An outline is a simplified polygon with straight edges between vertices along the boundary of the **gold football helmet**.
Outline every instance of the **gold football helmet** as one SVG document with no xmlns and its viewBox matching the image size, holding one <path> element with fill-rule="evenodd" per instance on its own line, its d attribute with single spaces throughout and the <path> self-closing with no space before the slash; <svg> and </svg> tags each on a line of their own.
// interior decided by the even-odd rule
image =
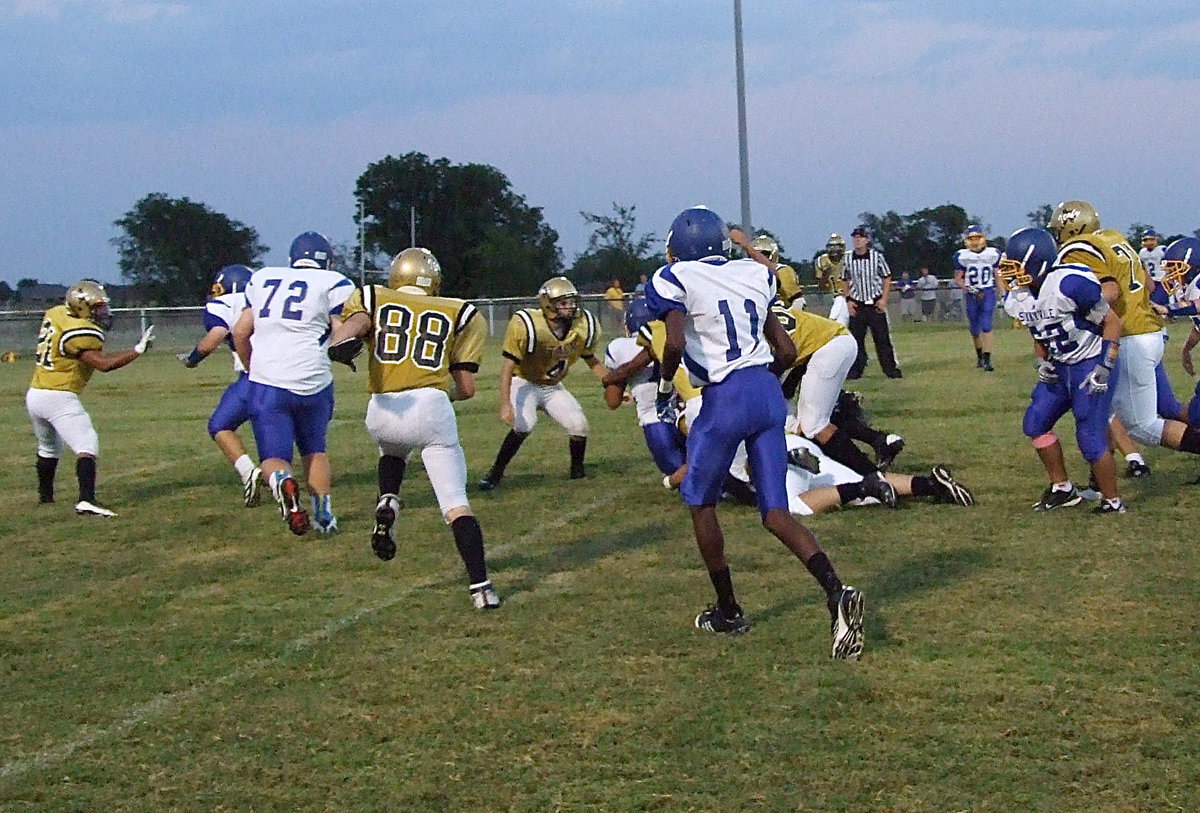
<svg viewBox="0 0 1200 813">
<path fill-rule="evenodd" d="M 435 296 L 439 293 L 441 281 L 440 265 L 435 256 L 426 248 L 412 247 L 401 251 L 393 260 L 389 268 L 388 287 L 395 289 L 406 287 L 419 288 L 429 295 Z"/>
<path fill-rule="evenodd" d="M 763 254 L 773 263 L 779 263 L 780 249 L 778 243 L 766 234 L 755 237 L 750 246 Z"/>
<path fill-rule="evenodd" d="M 538 292 L 539 305 L 547 319 L 573 320 L 577 314 L 580 304 L 580 299 L 577 289 L 569 279 L 563 276 L 558 276 L 546 281 L 540 288 Z"/>
<path fill-rule="evenodd" d="M 1055 238 L 1060 245 L 1070 239 L 1079 235 L 1097 231 L 1100 227 L 1100 219 L 1097 211 L 1091 204 L 1080 200 L 1070 200 L 1059 203 L 1053 212 L 1046 228 Z"/>
<path fill-rule="evenodd" d="M 65 305 L 69 313 L 74 317 L 89 320 L 106 330 L 111 327 L 113 319 L 109 309 L 109 297 L 101 284 L 92 279 L 84 279 L 72 286 L 67 292 L 65 299 Z"/>
<path fill-rule="evenodd" d="M 800 296 L 802 292 L 797 272 L 790 265 L 779 265 L 774 269 L 777 279 L 778 297 L 781 303 L 789 307 L 793 301 Z"/>
<path fill-rule="evenodd" d="M 839 262 L 845 254 L 846 248 L 845 240 L 838 233 L 832 233 L 826 243 L 826 249 L 832 261 Z"/>
</svg>

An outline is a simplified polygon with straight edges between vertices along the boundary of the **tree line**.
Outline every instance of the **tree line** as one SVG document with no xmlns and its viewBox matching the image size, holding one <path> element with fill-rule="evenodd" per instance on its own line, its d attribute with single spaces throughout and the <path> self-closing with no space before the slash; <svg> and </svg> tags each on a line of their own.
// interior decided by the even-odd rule
<svg viewBox="0 0 1200 813">
<path fill-rule="evenodd" d="M 392 256 L 415 243 L 432 250 L 442 264 L 444 294 L 469 297 L 530 296 L 545 279 L 564 272 L 584 291 L 604 289 L 615 278 L 627 291 L 665 262 L 662 237 L 638 229 L 635 205 L 614 203 L 609 213 L 578 212 L 593 229 L 586 250 L 565 266 L 555 230 L 544 219 L 541 207 L 530 205 L 498 168 L 482 164 L 458 164 L 412 152 L 399 156 L 387 156 L 369 165 L 355 182 L 356 221 L 362 232 L 363 257 L 357 245 L 337 245 L 336 268 L 356 280 L 362 265 L 373 282 L 382 279 Z M 203 302 L 216 269 L 235 262 L 257 267 L 268 250 L 252 227 L 196 201 L 151 192 L 113 223 L 121 232 L 113 240 L 123 278 L 138 289 L 147 304 L 178 305 Z M 861 212 L 858 223 L 870 229 L 873 246 L 883 251 L 895 273 L 927 267 L 938 277 L 952 276 L 952 256 L 969 224 L 987 225 L 956 204 L 947 203 L 906 214 Z M 782 241 L 768 229 L 758 228 L 756 234 L 768 233 L 780 243 L 782 261 L 795 267 L 803 281 L 813 281 L 813 262 L 823 249 L 808 257 L 790 257 Z M 1026 213 L 1030 225 L 1044 227 L 1054 206 L 1047 204 Z M 1135 245 L 1151 226 L 1134 222 L 1126 232 Z M 18 295 L 0 283 L 0 297 Z M 1002 249 L 1005 239 L 994 235 L 989 242 Z"/>
</svg>

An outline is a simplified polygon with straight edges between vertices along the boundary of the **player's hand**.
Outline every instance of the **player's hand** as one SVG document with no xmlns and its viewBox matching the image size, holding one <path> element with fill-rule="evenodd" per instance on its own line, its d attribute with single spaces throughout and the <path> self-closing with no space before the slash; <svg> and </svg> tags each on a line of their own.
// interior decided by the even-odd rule
<svg viewBox="0 0 1200 813">
<path fill-rule="evenodd" d="M 1182 367 L 1189 376 L 1195 376 L 1192 357 L 1190 350 L 1182 352 L 1181 359 Z"/>
<path fill-rule="evenodd" d="M 1159 315 L 1165 317 L 1170 315 L 1169 309 L 1167 307 L 1155 302 L 1151 302 L 1151 306 L 1154 311 Z"/>
<path fill-rule="evenodd" d="M 660 421 L 665 423 L 674 424 L 677 418 L 677 394 L 673 384 L 669 381 L 660 381 L 656 395 L 655 404 L 657 414 Z"/>
<path fill-rule="evenodd" d="M 1059 377 L 1052 362 L 1047 359 L 1042 359 L 1038 361 L 1037 370 L 1037 377 L 1040 382 L 1050 385 L 1058 381 Z"/>
<path fill-rule="evenodd" d="M 142 334 L 139 340 L 135 345 L 133 349 L 139 355 L 144 354 L 152 345 L 154 337 L 154 326 L 150 325 Z"/>
<path fill-rule="evenodd" d="M 510 402 L 506 401 L 500 406 L 500 420 L 511 428 L 515 421 L 515 414 L 512 406 Z"/>
<path fill-rule="evenodd" d="M 856 316 L 858 311 L 858 307 L 856 302 L 852 300 L 847 297 L 846 300 L 847 309 L 850 316 Z"/>
<path fill-rule="evenodd" d="M 730 239 L 733 244 L 743 248 L 747 246 L 748 242 L 746 234 L 742 230 L 735 228 L 729 229 Z"/>
<path fill-rule="evenodd" d="M 1089 374 L 1081 384 L 1079 389 L 1086 390 L 1087 394 L 1098 395 L 1107 392 L 1110 373 L 1109 368 L 1103 365 L 1097 365 Z"/>
<path fill-rule="evenodd" d="M 192 361 L 192 353 L 181 353 L 176 355 L 176 358 L 188 368 L 194 368 L 199 365 Z"/>
</svg>

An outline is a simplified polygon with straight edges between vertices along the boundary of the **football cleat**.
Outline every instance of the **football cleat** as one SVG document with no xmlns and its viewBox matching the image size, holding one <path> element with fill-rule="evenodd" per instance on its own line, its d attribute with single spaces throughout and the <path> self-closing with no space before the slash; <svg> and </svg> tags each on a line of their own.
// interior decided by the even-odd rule
<svg viewBox="0 0 1200 813">
<path fill-rule="evenodd" d="M 486 476 L 478 481 L 478 488 L 483 491 L 492 491 L 501 482 L 503 475 L 497 474 L 492 470 Z"/>
<path fill-rule="evenodd" d="M 74 509 L 77 515 L 82 515 L 108 517 L 115 517 L 118 515 L 113 511 L 88 501 L 81 500 L 75 504 Z"/>
<path fill-rule="evenodd" d="M 981 356 L 977 359 L 977 365 L 976 365 L 978 369 L 982 369 L 984 365 L 984 362 Z"/>
<path fill-rule="evenodd" d="M 880 472 L 884 472 L 891 466 L 895 459 L 900 453 L 904 449 L 905 443 L 903 438 L 896 434 L 888 434 L 885 439 L 884 445 L 877 450 L 877 467 Z"/>
<path fill-rule="evenodd" d="M 375 511 L 375 525 L 371 538 L 371 544 L 374 554 L 383 561 L 388 561 L 394 558 L 397 550 L 397 546 L 392 537 L 391 530 L 403 505 L 395 494 L 384 494 L 380 498 Z"/>
<path fill-rule="evenodd" d="M 950 502 L 963 506 L 970 506 L 974 504 L 974 497 L 970 490 L 955 480 L 948 468 L 942 465 L 936 465 L 931 471 L 931 477 L 941 493 L 941 501 Z"/>
<path fill-rule="evenodd" d="M 789 450 L 787 458 L 789 465 L 799 468 L 812 474 L 816 474 L 820 472 L 820 462 L 818 457 L 805 447 L 801 446 Z"/>
<path fill-rule="evenodd" d="M 580 479 L 584 479 L 586 476 L 586 471 L 583 464 L 576 465 L 572 465 L 570 469 L 569 479 L 575 480 Z"/>
<path fill-rule="evenodd" d="M 469 586 L 469 595 L 474 608 L 478 610 L 495 610 L 500 608 L 502 602 L 490 580 Z"/>
<path fill-rule="evenodd" d="M 1111 500 L 1107 499 L 1102 499 L 1096 507 L 1091 510 L 1096 514 L 1121 514 L 1126 513 L 1127 509 L 1123 501 L 1119 497 Z"/>
<path fill-rule="evenodd" d="M 337 517 L 332 513 L 330 494 L 319 497 L 314 494 L 311 498 L 313 513 L 313 524 L 318 532 L 324 534 L 331 534 L 338 532 L 338 524 Z"/>
<path fill-rule="evenodd" d="M 994 367 L 989 359 L 983 359 L 981 365 L 980 365 L 983 370 L 989 372 L 994 372 Z"/>
<path fill-rule="evenodd" d="M 1147 476 L 1151 474 L 1151 470 L 1148 464 L 1134 460 L 1128 462 L 1127 469 L 1128 475 L 1133 478 L 1139 478 Z"/>
<path fill-rule="evenodd" d="M 1079 492 L 1081 497 L 1086 500 L 1101 500 L 1101 495 L 1100 490 L 1094 474 L 1091 474 L 1087 486 Z"/>
<path fill-rule="evenodd" d="M 862 593 L 850 586 L 845 586 L 838 597 L 835 608 L 831 608 L 832 651 L 831 658 L 839 660 L 859 660 L 864 647 L 864 637 L 863 626 L 864 604 Z"/>
<path fill-rule="evenodd" d="M 897 495 L 895 489 L 880 472 L 871 472 L 863 478 L 865 496 L 874 498 L 887 508 L 897 508 Z"/>
<path fill-rule="evenodd" d="M 750 630 L 751 626 L 745 619 L 743 614 L 739 612 L 732 618 L 727 618 L 717 606 L 711 605 L 696 616 L 694 623 L 697 629 L 734 636 L 744 634 Z"/>
<path fill-rule="evenodd" d="M 250 508 L 258 506 L 261 500 L 261 468 L 256 466 L 247 479 L 243 481 L 244 495 L 244 506 Z"/>
<path fill-rule="evenodd" d="M 300 506 L 300 490 L 298 484 L 292 476 L 285 476 L 276 478 L 275 490 L 277 490 L 281 515 L 292 532 L 300 537 L 310 529 L 310 522 L 308 514 Z"/>
<path fill-rule="evenodd" d="M 1076 505 L 1081 502 L 1083 498 L 1073 485 L 1069 490 L 1056 490 L 1051 486 L 1045 490 L 1040 500 L 1032 506 L 1035 511 L 1047 511 Z"/>
</svg>

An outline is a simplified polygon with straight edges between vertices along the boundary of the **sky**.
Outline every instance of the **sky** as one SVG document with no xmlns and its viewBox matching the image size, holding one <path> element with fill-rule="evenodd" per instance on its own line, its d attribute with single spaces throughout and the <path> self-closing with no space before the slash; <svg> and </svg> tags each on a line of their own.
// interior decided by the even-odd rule
<svg viewBox="0 0 1200 813">
<path fill-rule="evenodd" d="M 586 248 L 590 229 L 579 212 L 609 213 L 614 203 L 636 207 L 638 231 L 664 236 L 675 213 L 704 203 L 734 222 L 741 219 L 732 0 L 393 0 L 0 0 L 0 234 L 6 259 L 0 279 L 70 283 L 84 276 L 119 282 L 114 222 L 149 192 L 190 198 L 256 229 L 272 263 L 284 261 L 292 237 L 312 228 L 341 243 L 356 243 L 354 184 L 369 163 L 409 152 L 496 167 L 556 231 L 567 266 Z M 1045 2 L 743 0 L 752 220 L 775 234 L 789 256 L 809 256 L 832 232 L 849 233 L 862 211 L 907 213 L 944 203 L 958 203 L 998 235 L 1023 227 L 1032 208 L 1075 197 L 1094 203 L 1105 226 L 1123 229 L 1139 221 L 1170 235 L 1200 228 L 1200 146 L 1188 100 L 1200 99 L 1194 52 L 1200 37 L 1200 5 L 1193 0 Z"/>
</svg>

